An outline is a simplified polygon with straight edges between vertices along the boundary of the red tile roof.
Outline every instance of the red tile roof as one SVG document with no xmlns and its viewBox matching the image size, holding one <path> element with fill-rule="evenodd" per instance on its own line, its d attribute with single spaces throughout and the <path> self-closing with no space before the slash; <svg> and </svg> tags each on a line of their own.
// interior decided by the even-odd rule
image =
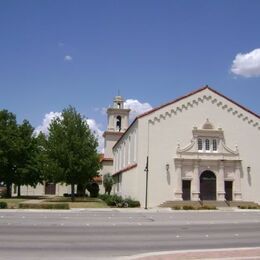
<svg viewBox="0 0 260 260">
<path fill-rule="evenodd" d="M 103 158 L 101 161 L 101 162 L 106 161 L 113 161 L 113 158 Z"/>
<path fill-rule="evenodd" d="M 113 176 L 119 174 L 130 170 L 138 166 L 137 165 L 136 163 L 131 165 L 130 165 L 113 174 Z"/>
</svg>

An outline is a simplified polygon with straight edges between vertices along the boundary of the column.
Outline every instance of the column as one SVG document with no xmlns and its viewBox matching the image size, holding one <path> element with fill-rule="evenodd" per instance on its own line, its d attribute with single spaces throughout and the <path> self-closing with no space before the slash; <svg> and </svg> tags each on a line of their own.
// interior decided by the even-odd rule
<svg viewBox="0 0 260 260">
<path fill-rule="evenodd" d="M 199 162 L 197 161 L 194 162 L 193 176 L 191 184 L 191 200 L 196 201 L 200 200 L 199 196 L 200 194 L 200 187 L 199 170 Z"/>
<path fill-rule="evenodd" d="M 174 176 L 174 194 L 175 200 L 182 200 L 182 169 L 182 164 L 181 160 L 175 160 L 175 164 L 176 170 Z"/>
<path fill-rule="evenodd" d="M 235 164 L 235 171 L 234 188 L 234 200 L 238 201 L 242 200 L 241 185 L 241 181 L 240 174 L 241 166 L 240 161 L 236 161 Z"/>
<path fill-rule="evenodd" d="M 225 199 L 225 191 L 224 174 L 224 162 L 222 161 L 220 161 L 219 165 L 219 169 L 217 177 L 217 197 L 216 199 L 220 201 L 224 201 Z"/>
</svg>

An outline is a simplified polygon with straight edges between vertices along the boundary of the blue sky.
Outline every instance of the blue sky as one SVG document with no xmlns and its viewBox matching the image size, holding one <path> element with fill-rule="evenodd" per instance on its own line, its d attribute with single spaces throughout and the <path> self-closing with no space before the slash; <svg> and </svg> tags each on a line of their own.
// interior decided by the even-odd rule
<svg viewBox="0 0 260 260">
<path fill-rule="evenodd" d="M 127 99 L 136 99 L 142 104 L 147 101 L 151 106 L 156 106 L 196 89 L 207 84 L 257 113 L 260 113 L 260 35 L 259 31 L 260 19 L 260 1 L 208 1 L 126 0 L 122 1 L 108 0 L 84 1 L 38 0 L 0 0 L 0 108 L 5 108 L 15 113 L 19 121 L 27 118 L 35 128 L 40 125 L 45 115 L 51 112 L 58 112 L 69 105 L 73 105 L 81 112 L 98 123 L 100 129 L 104 129 L 106 118 L 101 112 L 102 108 L 108 106 L 118 91 Z"/>
</svg>

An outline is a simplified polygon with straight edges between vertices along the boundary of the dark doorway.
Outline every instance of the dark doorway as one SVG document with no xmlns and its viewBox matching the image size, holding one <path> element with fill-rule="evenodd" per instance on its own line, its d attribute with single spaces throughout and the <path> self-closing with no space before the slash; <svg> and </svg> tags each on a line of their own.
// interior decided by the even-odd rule
<svg viewBox="0 0 260 260">
<path fill-rule="evenodd" d="M 200 177 L 200 199 L 203 200 L 216 200 L 216 177 L 214 173 L 211 171 L 207 170 L 203 172 Z"/>
<path fill-rule="evenodd" d="M 182 183 L 182 196 L 183 200 L 191 200 L 190 189 L 191 191 L 191 181 L 189 180 L 183 180 Z"/>
<path fill-rule="evenodd" d="M 225 181 L 225 199 L 228 201 L 232 201 L 233 199 L 233 182 L 231 181 Z"/>
<path fill-rule="evenodd" d="M 48 195 L 55 195 L 56 193 L 56 184 L 54 183 L 46 183 L 45 186 L 45 194 Z"/>
</svg>

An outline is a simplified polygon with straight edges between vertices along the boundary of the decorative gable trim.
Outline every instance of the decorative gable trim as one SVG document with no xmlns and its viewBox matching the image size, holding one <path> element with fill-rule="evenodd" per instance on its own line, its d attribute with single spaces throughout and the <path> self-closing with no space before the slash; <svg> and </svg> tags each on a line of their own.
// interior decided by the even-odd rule
<svg viewBox="0 0 260 260">
<path fill-rule="evenodd" d="M 188 145 L 183 148 L 180 147 L 180 144 L 177 145 L 176 153 L 178 158 L 189 159 L 210 159 L 212 160 L 239 159 L 239 153 L 237 145 L 234 150 L 230 148 L 225 144 L 224 137 L 224 132 L 220 129 L 204 129 L 205 123 L 202 129 L 198 129 L 197 127 L 194 127 L 192 132 L 193 136 L 191 141 Z M 208 140 L 215 140 L 219 139 L 219 144 L 216 143 L 216 150 L 209 149 L 207 150 L 203 149 L 199 150 L 199 146 L 198 141 L 203 139 L 204 137 Z M 208 118 L 206 122 L 208 125 Z"/>
<path fill-rule="evenodd" d="M 239 112 L 238 111 L 235 107 L 236 106 L 247 112 L 253 116 L 253 118 L 248 119 L 248 123 L 254 127 L 258 127 L 258 130 L 260 130 L 260 123 L 258 120 L 260 119 L 260 115 L 259 115 L 255 113 L 231 99 L 217 91 L 207 85 L 194 91 L 188 94 L 176 99 L 155 108 L 136 117 L 129 127 L 119 139 L 117 143 L 113 146 L 115 147 L 117 144 L 124 136 L 135 123 L 137 120 L 153 113 L 163 108 L 176 103 L 194 95 L 207 89 L 219 96 L 230 102 L 234 104 L 234 107 L 229 107 L 225 104 L 223 105 L 223 109 L 227 109 L 227 112 L 232 112 L 234 116 L 236 116 L 239 118 L 243 117 L 243 113 Z M 191 107 L 195 104 L 198 105 L 200 101 L 201 103 L 205 100 L 208 100 L 212 98 L 212 97 L 204 95 L 202 98 L 200 97 L 196 100 L 194 99 L 191 103 L 190 101 L 185 104 L 180 105 L 182 106 L 177 106 L 176 109 L 172 109 L 166 112 L 165 112 L 164 116 L 162 113 L 162 118 L 166 118 L 176 114 Z M 218 101 L 215 97 L 211 102 L 220 106 L 222 105 L 222 101 Z M 160 121 L 160 119 L 156 117 L 155 116 L 153 120 L 149 120 L 150 123 L 154 123 L 155 120 Z"/>
<path fill-rule="evenodd" d="M 245 111 L 239 109 L 239 108 L 243 108 L 240 104 L 238 109 L 237 104 L 238 103 L 233 102 L 232 101 L 230 105 L 228 102 L 226 103 L 222 100 L 218 99 L 218 97 L 208 94 L 209 95 L 204 94 L 204 95 L 193 99 L 192 101 L 187 101 L 184 103 L 176 104 L 177 106 L 170 109 L 169 110 L 155 116 L 148 121 L 153 124 L 157 122 L 159 123 L 162 119 L 166 119 L 183 112 L 193 107 L 193 106 L 197 106 L 205 102 L 210 102 L 214 105 L 215 105 L 224 111 L 228 113 L 233 113 L 231 114 L 239 119 L 240 119 L 246 123 L 247 123 L 253 127 L 257 127 L 258 130 L 260 130 L 260 121 L 258 120 L 260 117 L 252 112 L 246 109 L 244 109 Z M 227 97 L 226 100 L 230 101 Z M 208 88 L 208 89 L 212 91 L 212 89 Z M 223 94 L 219 96 L 223 97 Z M 183 102 L 185 101 L 184 99 Z"/>
</svg>

